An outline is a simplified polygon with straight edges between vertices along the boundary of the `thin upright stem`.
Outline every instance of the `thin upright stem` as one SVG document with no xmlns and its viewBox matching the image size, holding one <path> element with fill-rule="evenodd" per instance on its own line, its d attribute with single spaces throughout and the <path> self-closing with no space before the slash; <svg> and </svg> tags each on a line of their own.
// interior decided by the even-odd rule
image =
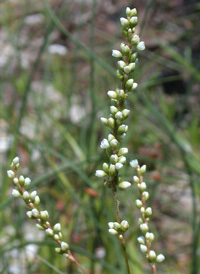
<svg viewBox="0 0 200 274">
<path fill-rule="evenodd" d="M 74 262 L 77 266 L 82 272 L 82 273 L 86 274 L 85 269 L 81 266 L 77 260 L 73 255 L 70 250 L 68 250 L 69 258 L 72 262 Z"/>
<path fill-rule="evenodd" d="M 120 243 L 122 248 L 123 254 L 125 261 L 127 272 L 129 274 L 131 274 L 129 265 L 127 253 L 126 248 L 126 242 L 122 234 L 121 236 L 120 234 L 119 239 Z M 119 208 L 117 194 L 117 190 L 115 188 L 114 184 L 111 184 L 111 185 L 113 192 L 114 203 L 116 219 L 119 224 L 121 222 L 119 214 Z"/>
</svg>

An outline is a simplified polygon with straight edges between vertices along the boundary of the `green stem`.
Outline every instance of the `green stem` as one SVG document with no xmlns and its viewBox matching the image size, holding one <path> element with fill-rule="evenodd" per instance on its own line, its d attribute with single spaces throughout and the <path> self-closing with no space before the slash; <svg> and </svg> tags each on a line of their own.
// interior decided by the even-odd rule
<svg viewBox="0 0 200 274">
<path fill-rule="evenodd" d="M 127 271 L 128 274 L 131 274 L 129 265 L 127 253 L 126 248 L 126 243 L 124 238 L 122 235 L 122 238 L 119 238 L 122 249 L 125 262 Z M 113 192 L 114 203 L 116 219 L 119 224 L 121 222 L 120 219 L 118 206 L 117 191 L 114 184 L 111 184 L 111 185 Z"/>
</svg>

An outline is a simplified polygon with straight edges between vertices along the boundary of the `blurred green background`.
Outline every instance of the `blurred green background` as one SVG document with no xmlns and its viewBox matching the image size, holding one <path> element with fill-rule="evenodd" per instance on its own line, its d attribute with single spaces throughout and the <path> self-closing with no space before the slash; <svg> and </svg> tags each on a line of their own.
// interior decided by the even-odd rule
<svg viewBox="0 0 200 274">
<path fill-rule="evenodd" d="M 114 211 L 111 191 L 103 186 L 103 182 L 94 176 L 95 170 L 100 168 L 105 158 L 104 152 L 99 147 L 100 142 L 110 131 L 101 125 L 99 118 L 108 115 L 109 103 L 106 92 L 117 87 L 116 70 L 116 60 L 111 55 L 111 49 L 119 49 L 121 41 L 119 18 L 125 15 L 125 6 L 136 7 L 138 11 L 139 23 L 136 31 L 146 43 L 146 50 L 140 54 L 135 78 L 139 85 L 137 91 L 129 95 L 128 107 L 131 111 L 128 134 L 123 143 L 129 148 L 128 160 L 138 158 L 141 164 L 147 164 L 148 172 L 145 177 L 151 196 L 149 203 L 154 210 L 150 228 L 157 235 L 153 246 L 156 252 L 161 252 L 166 256 L 166 260 L 158 266 L 158 273 L 170 274 L 189 273 L 195 274 L 200 273 L 199 263 L 200 251 L 199 235 L 200 221 L 199 217 L 200 175 L 200 110 L 199 106 L 200 70 L 200 5 L 198 1 L 186 0 L 121 1 L 109 0 L 0 0 L 0 7 L 0 253 L 0 273 L 24 274 L 29 273 L 80 273 L 76 267 L 54 252 L 55 244 L 36 228 L 33 221 L 27 220 L 25 207 L 22 200 L 11 198 L 12 186 L 5 173 L 14 157 L 18 155 L 21 161 L 21 172 L 33 180 L 30 189 L 37 189 L 42 201 L 42 208 L 48 210 L 53 223 L 61 222 L 65 241 L 71 244 L 71 248 L 82 265 L 92 273 L 126 273 L 122 254 L 117 238 L 108 234 L 108 221 L 114 221 Z M 126 233 L 131 272 L 135 274 L 150 273 L 145 259 L 141 254 L 136 240 L 139 234 L 138 225 L 138 212 L 135 206 L 135 200 L 138 196 L 137 188 L 133 186 L 130 191 L 119 191 L 121 218 L 129 221 L 131 229 Z M 134 172 L 128 166 L 124 171 L 124 179 L 131 180 Z"/>
</svg>

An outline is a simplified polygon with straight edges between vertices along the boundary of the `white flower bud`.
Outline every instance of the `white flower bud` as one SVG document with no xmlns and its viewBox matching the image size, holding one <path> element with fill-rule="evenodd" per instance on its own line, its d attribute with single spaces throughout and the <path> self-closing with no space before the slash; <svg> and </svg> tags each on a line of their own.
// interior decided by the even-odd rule
<svg viewBox="0 0 200 274">
<path fill-rule="evenodd" d="M 132 79 L 128 79 L 130 80 L 126 81 L 125 86 L 128 90 L 131 90 L 132 86 L 134 82 L 134 80 Z"/>
<path fill-rule="evenodd" d="M 125 125 L 123 124 L 119 126 L 118 129 L 118 133 L 121 134 L 126 133 L 128 130 L 128 125 Z"/>
<path fill-rule="evenodd" d="M 40 211 L 40 215 L 42 220 L 45 221 L 49 218 L 49 214 L 47 210 L 43 210 L 45 211 Z"/>
<path fill-rule="evenodd" d="M 121 60 L 117 62 L 120 69 L 123 70 L 126 65 L 127 64 L 123 61 Z"/>
<path fill-rule="evenodd" d="M 115 154 L 114 154 L 110 156 L 110 161 L 112 164 L 116 164 L 118 160 L 118 156 Z"/>
<path fill-rule="evenodd" d="M 15 157 L 12 162 L 14 165 L 20 164 L 19 163 L 19 157 Z"/>
<path fill-rule="evenodd" d="M 19 182 L 18 178 L 14 178 L 13 180 L 14 184 L 18 184 Z"/>
<path fill-rule="evenodd" d="M 140 249 L 142 253 L 146 253 L 147 251 L 147 246 L 143 244 L 140 244 Z"/>
<path fill-rule="evenodd" d="M 165 260 L 165 256 L 163 254 L 159 254 L 156 259 L 157 262 L 160 263 L 164 261 Z"/>
<path fill-rule="evenodd" d="M 99 177 L 100 178 L 101 178 L 107 175 L 103 170 L 96 170 L 95 176 Z"/>
<path fill-rule="evenodd" d="M 8 169 L 7 174 L 10 179 L 13 179 L 15 176 L 15 172 L 14 174 L 13 170 L 9 170 Z"/>
<path fill-rule="evenodd" d="M 108 124 L 108 119 L 107 119 L 103 117 L 100 118 L 100 119 L 103 125 L 107 126 Z"/>
<path fill-rule="evenodd" d="M 146 190 L 146 183 L 144 182 L 143 181 L 140 185 L 140 189 L 143 193 L 144 190 Z"/>
<path fill-rule="evenodd" d="M 144 223 L 140 225 L 140 230 L 144 233 L 146 233 L 148 230 L 148 225 L 145 223 Z"/>
<path fill-rule="evenodd" d="M 149 257 L 150 261 L 154 261 L 156 258 L 156 254 L 154 250 L 150 250 L 149 255 Z"/>
<path fill-rule="evenodd" d="M 138 177 L 137 176 L 133 176 L 133 179 L 135 183 L 139 184 L 140 181 Z"/>
<path fill-rule="evenodd" d="M 125 164 L 126 162 L 126 157 L 125 156 L 121 156 L 118 158 L 118 162 L 122 164 Z"/>
<path fill-rule="evenodd" d="M 119 187 L 122 189 L 126 189 L 131 186 L 131 183 L 127 181 L 123 181 L 123 182 L 119 184 Z"/>
<path fill-rule="evenodd" d="M 116 163 L 115 166 L 117 170 L 120 170 L 123 166 L 124 165 L 120 163 Z"/>
<path fill-rule="evenodd" d="M 131 90 L 132 89 L 133 90 L 137 88 L 138 84 L 137 83 L 133 83 Z"/>
<path fill-rule="evenodd" d="M 117 235 L 118 233 L 116 230 L 111 228 L 111 229 L 108 230 L 111 235 Z"/>
<path fill-rule="evenodd" d="M 129 67 L 132 72 L 135 68 L 136 64 L 134 63 L 130 63 L 129 66 Z"/>
<path fill-rule="evenodd" d="M 114 222 L 113 227 L 115 230 L 119 230 L 121 227 L 119 223 L 118 222 Z"/>
<path fill-rule="evenodd" d="M 40 230 L 45 230 L 45 229 L 42 225 L 38 224 L 36 224 L 36 227 Z"/>
<path fill-rule="evenodd" d="M 40 204 L 40 199 L 38 195 L 37 195 L 34 200 L 34 205 L 36 206 Z"/>
<path fill-rule="evenodd" d="M 110 142 L 114 139 L 115 139 L 114 135 L 110 134 L 108 136 L 108 141 Z"/>
<path fill-rule="evenodd" d="M 106 149 L 110 146 L 108 140 L 104 138 L 101 142 L 100 146 L 102 149 Z"/>
<path fill-rule="evenodd" d="M 28 177 L 26 177 L 24 181 L 24 186 L 26 186 L 30 185 L 31 181 L 32 180 Z"/>
<path fill-rule="evenodd" d="M 109 222 L 108 225 L 110 229 L 114 228 L 114 222 Z"/>
<path fill-rule="evenodd" d="M 26 200 L 30 199 L 29 198 L 29 193 L 26 191 L 24 191 L 23 195 L 23 199 Z"/>
<path fill-rule="evenodd" d="M 58 234 L 54 234 L 54 238 L 56 241 L 59 240 L 59 235 Z"/>
<path fill-rule="evenodd" d="M 140 44 L 137 45 L 137 49 L 141 51 L 145 49 L 145 43 L 142 41 L 138 43 Z"/>
<path fill-rule="evenodd" d="M 103 171 L 107 173 L 109 168 L 109 165 L 107 163 L 103 163 Z"/>
<path fill-rule="evenodd" d="M 12 192 L 12 196 L 16 197 L 20 197 L 21 196 L 20 192 L 16 189 L 13 189 Z"/>
<path fill-rule="evenodd" d="M 120 111 L 119 111 L 115 114 L 115 118 L 121 120 L 122 120 L 123 116 L 122 112 Z"/>
<path fill-rule="evenodd" d="M 122 112 L 123 118 L 127 118 L 129 116 L 130 110 L 126 109 L 125 108 Z"/>
<path fill-rule="evenodd" d="M 36 218 L 40 216 L 39 211 L 35 208 L 31 210 L 32 214 L 32 216 Z"/>
<path fill-rule="evenodd" d="M 121 25 L 124 27 L 127 27 L 129 25 L 129 21 L 125 18 L 121 17 L 123 18 L 120 18 Z"/>
<path fill-rule="evenodd" d="M 118 139 L 113 139 L 110 143 L 110 144 L 112 148 L 116 148 L 119 144 L 120 143 L 116 140 Z"/>
<path fill-rule="evenodd" d="M 142 206 L 142 201 L 138 199 L 137 198 L 136 203 L 137 208 L 141 208 Z"/>
<path fill-rule="evenodd" d="M 109 90 L 107 93 L 107 95 L 108 95 L 110 99 L 116 99 L 117 97 L 117 93 L 114 91 Z"/>
<path fill-rule="evenodd" d="M 110 110 L 111 114 L 115 115 L 118 111 L 118 109 L 114 106 L 110 106 Z"/>
<path fill-rule="evenodd" d="M 148 216 L 151 216 L 152 214 L 152 209 L 153 208 L 149 207 L 145 210 L 145 214 Z"/>
<path fill-rule="evenodd" d="M 137 241 L 141 244 L 145 244 L 145 238 L 142 236 L 141 236 L 137 238 Z"/>
<path fill-rule="evenodd" d="M 111 164 L 109 168 L 109 173 L 111 176 L 115 175 L 116 171 L 115 165 Z"/>
<path fill-rule="evenodd" d="M 129 224 L 128 221 L 124 220 L 121 222 L 121 226 L 122 230 L 127 230 L 129 228 Z"/>
<path fill-rule="evenodd" d="M 130 19 L 130 21 L 131 27 L 135 27 L 137 25 L 138 21 L 138 17 L 134 16 Z"/>
<path fill-rule="evenodd" d="M 137 168 L 138 164 L 138 160 L 136 158 L 134 161 L 133 159 L 130 163 L 131 167 L 136 168 Z"/>
<path fill-rule="evenodd" d="M 143 175 L 146 171 L 146 165 L 143 165 L 140 170 Z"/>
<path fill-rule="evenodd" d="M 131 10 L 128 6 L 126 9 L 126 15 L 129 16 L 131 15 Z"/>
<path fill-rule="evenodd" d="M 46 234 L 49 236 L 53 236 L 54 234 L 53 230 L 51 228 L 47 228 L 49 229 L 46 229 Z"/>
<path fill-rule="evenodd" d="M 116 58 L 121 58 L 122 57 L 122 53 L 120 51 L 116 50 L 112 50 L 112 56 Z"/>
<path fill-rule="evenodd" d="M 129 74 L 131 70 L 132 69 L 128 66 L 130 65 L 124 67 L 124 72 L 127 74 Z"/>
<path fill-rule="evenodd" d="M 26 213 L 29 218 L 32 218 L 32 211 L 27 211 L 27 213 Z"/>
<path fill-rule="evenodd" d="M 150 232 L 148 232 L 145 234 L 145 238 L 151 242 L 154 240 L 154 234 Z"/>
<path fill-rule="evenodd" d="M 30 199 L 34 201 L 37 194 L 37 191 L 33 191 L 30 195 Z"/>
<path fill-rule="evenodd" d="M 61 224 L 60 223 L 56 223 L 53 228 L 53 230 L 57 233 L 61 231 Z"/>
<path fill-rule="evenodd" d="M 142 208 L 141 206 L 140 211 L 142 214 L 145 212 L 145 208 L 143 207 Z"/>
<path fill-rule="evenodd" d="M 142 198 L 143 197 L 145 201 L 149 198 L 149 193 L 146 191 L 145 190 L 142 194 Z"/>
<path fill-rule="evenodd" d="M 121 148 L 120 150 L 119 148 L 118 156 L 122 156 L 128 153 L 128 148 Z"/>
<path fill-rule="evenodd" d="M 115 121 L 111 116 L 108 120 L 108 126 L 112 129 L 114 129 L 115 123 Z"/>
<path fill-rule="evenodd" d="M 61 252 L 61 248 L 55 248 L 55 251 L 60 254 Z"/>
</svg>

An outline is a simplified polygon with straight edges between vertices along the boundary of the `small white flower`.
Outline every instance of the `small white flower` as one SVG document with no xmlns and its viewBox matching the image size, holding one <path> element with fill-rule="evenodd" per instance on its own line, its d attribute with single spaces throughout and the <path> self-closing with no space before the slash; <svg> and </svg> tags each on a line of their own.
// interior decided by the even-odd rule
<svg viewBox="0 0 200 274">
<path fill-rule="evenodd" d="M 19 191 L 15 189 L 13 189 L 12 192 L 12 196 L 16 197 L 20 197 L 21 195 Z"/>
<path fill-rule="evenodd" d="M 110 143 L 111 147 L 116 148 L 118 146 L 119 142 L 118 143 L 117 139 L 113 139 Z"/>
<path fill-rule="evenodd" d="M 53 236 L 54 234 L 53 230 L 51 228 L 47 228 L 49 229 L 46 229 L 46 234 L 49 236 Z"/>
<path fill-rule="evenodd" d="M 154 250 L 150 250 L 149 255 L 149 259 L 152 261 L 156 259 L 156 254 Z"/>
<path fill-rule="evenodd" d="M 36 218 L 39 217 L 39 211 L 35 208 L 33 209 L 32 209 L 31 213 L 32 211 L 32 216 Z"/>
<path fill-rule="evenodd" d="M 61 248 L 55 248 L 55 250 L 58 254 L 59 253 L 61 252 Z"/>
<path fill-rule="evenodd" d="M 129 116 L 130 110 L 126 109 L 125 108 L 122 112 L 123 117 L 126 118 Z"/>
<path fill-rule="evenodd" d="M 140 170 L 141 170 L 141 172 L 143 175 L 146 171 L 146 165 L 143 165 Z"/>
<path fill-rule="evenodd" d="M 127 74 L 129 74 L 131 70 L 132 69 L 128 66 L 125 66 L 124 68 L 124 72 Z"/>
<path fill-rule="evenodd" d="M 136 89 L 138 85 L 137 83 L 133 83 L 132 88 L 132 90 Z"/>
<path fill-rule="evenodd" d="M 34 204 L 37 205 L 39 205 L 40 201 L 40 199 L 38 195 L 37 195 L 34 200 Z"/>
<path fill-rule="evenodd" d="M 110 156 L 110 159 L 111 163 L 115 164 L 118 160 L 118 156 L 115 154 L 114 154 Z"/>
<path fill-rule="evenodd" d="M 124 17 L 120 18 L 121 25 L 124 27 L 127 27 L 129 25 L 129 21 L 125 18 Z"/>
<path fill-rule="evenodd" d="M 24 182 L 24 186 L 28 186 L 31 182 L 31 179 L 28 177 L 26 177 Z"/>
<path fill-rule="evenodd" d="M 157 262 L 160 263 L 164 261 L 165 260 L 165 256 L 163 254 L 159 254 L 156 259 Z"/>
<path fill-rule="evenodd" d="M 114 106 L 110 106 L 110 110 L 111 114 L 115 115 L 118 111 L 118 109 Z"/>
<path fill-rule="evenodd" d="M 32 211 L 27 211 L 27 213 L 26 213 L 29 218 L 32 218 Z"/>
<path fill-rule="evenodd" d="M 121 58 L 122 57 L 122 53 L 120 51 L 116 50 L 112 50 L 112 56 L 116 58 Z"/>
<path fill-rule="evenodd" d="M 137 176 L 133 176 L 133 178 L 134 182 L 138 184 L 140 181 L 138 177 Z"/>
<path fill-rule="evenodd" d="M 136 206 L 139 208 L 143 207 L 142 206 L 142 201 L 138 199 L 136 201 Z"/>
<path fill-rule="evenodd" d="M 142 253 L 143 251 L 143 253 L 147 252 L 147 246 L 143 244 L 140 244 L 140 249 Z"/>
<path fill-rule="evenodd" d="M 149 240 L 150 240 L 151 243 L 154 239 L 154 234 L 150 232 L 148 232 L 145 234 L 145 238 Z"/>
<path fill-rule="evenodd" d="M 131 183 L 127 181 L 123 181 L 123 182 L 119 184 L 119 187 L 122 189 L 126 189 L 131 186 Z"/>
<path fill-rule="evenodd" d="M 103 170 L 96 170 L 95 176 L 99 177 L 100 178 L 101 178 L 107 175 Z"/>
<path fill-rule="evenodd" d="M 108 140 L 104 138 L 101 142 L 100 146 L 102 149 L 106 149 L 110 146 Z"/>
<path fill-rule="evenodd" d="M 13 180 L 14 184 L 18 184 L 19 182 L 18 178 L 14 178 Z"/>
<path fill-rule="evenodd" d="M 137 168 L 138 164 L 138 160 L 136 158 L 134 161 L 133 159 L 130 163 L 131 167 L 136 168 Z"/>
<path fill-rule="evenodd" d="M 37 194 L 37 191 L 33 191 L 30 195 L 30 199 L 34 201 Z"/>
<path fill-rule="evenodd" d="M 121 148 L 120 150 L 119 148 L 118 156 L 122 156 L 128 153 L 128 148 Z"/>
<path fill-rule="evenodd" d="M 149 193 L 146 191 L 145 190 L 142 194 L 142 196 L 145 200 L 146 201 L 149 197 Z"/>
<path fill-rule="evenodd" d="M 55 240 L 59 240 L 59 235 L 58 234 L 54 234 L 54 238 Z"/>
<path fill-rule="evenodd" d="M 100 118 L 100 119 L 103 125 L 107 125 L 108 123 L 108 119 L 107 119 L 103 117 Z"/>
<path fill-rule="evenodd" d="M 7 173 L 8 177 L 12 179 L 15 177 L 15 173 L 11 170 L 8 170 Z"/>
<path fill-rule="evenodd" d="M 141 51 L 145 49 L 145 43 L 142 41 L 138 43 L 137 48 L 137 49 Z"/>
<path fill-rule="evenodd" d="M 126 163 L 126 157 L 124 156 L 120 156 L 118 160 L 119 163 L 124 164 Z"/>
<path fill-rule="evenodd" d="M 19 157 L 15 157 L 12 162 L 13 162 L 14 166 L 15 165 L 19 164 Z"/>
<path fill-rule="evenodd" d="M 146 183 L 144 182 L 143 181 L 140 185 L 140 189 L 143 193 L 144 190 L 146 190 Z"/>
<path fill-rule="evenodd" d="M 151 216 L 152 214 L 152 209 L 153 208 L 149 207 L 145 210 L 146 215 Z"/>
<path fill-rule="evenodd" d="M 120 224 L 118 222 L 114 222 L 113 227 L 115 230 L 121 229 L 119 228 L 121 227 Z"/>
<path fill-rule="evenodd" d="M 24 191 L 23 195 L 23 199 L 28 200 L 29 198 L 29 193 L 26 191 Z"/>
<path fill-rule="evenodd" d="M 140 230 L 144 233 L 146 233 L 148 230 L 148 225 L 145 223 L 144 223 L 140 225 Z"/>
<path fill-rule="evenodd" d="M 61 224 L 60 223 L 56 223 L 53 228 L 53 229 L 56 233 L 61 231 Z"/>
<path fill-rule="evenodd" d="M 108 230 L 111 235 L 117 235 L 118 233 L 116 230 L 111 228 L 111 229 Z"/>
<path fill-rule="evenodd" d="M 140 244 L 144 244 L 145 242 L 145 240 L 143 236 L 141 236 L 137 238 L 137 240 Z"/>
<path fill-rule="evenodd" d="M 127 230 L 129 228 L 129 224 L 128 221 L 124 220 L 121 222 L 121 226 L 122 228 Z"/>
<path fill-rule="evenodd" d="M 110 99 L 116 99 L 117 97 L 117 93 L 114 91 L 109 90 L 107 93 L 107 95 L 108 95 Z"/>
<path fill-rule="evenodd" d="M 118 111 L 115 115 L 116 120 L 117 119 L 120 119 L 120 121 L 123 117 L 123 115 L 121 111 Z"/>
<path fill-rule="evenodd" d="M 42 220 L 47 220 L 49 218 L 49 214 L 47 210 L 43 210 L 45 211 L 40 211 L 40 215 Z"/>
<path fill-rule="evenodd" d="M 65 252 L 69 250 L 69 245 L 65 242 L 61 242 L 61 249 L 64 253 Z"/>
<path fill-rule="evenodd" d="M 109 222 L 108 225 L 111 230 L 114 226 L 114 222 Z"/>
<path fill-rule="evenodd" d="M 117 170 L 120 170 L 123 166 L 124 165 L 120 163 L 116 163 L 115 166 Z"/>
</svg>

